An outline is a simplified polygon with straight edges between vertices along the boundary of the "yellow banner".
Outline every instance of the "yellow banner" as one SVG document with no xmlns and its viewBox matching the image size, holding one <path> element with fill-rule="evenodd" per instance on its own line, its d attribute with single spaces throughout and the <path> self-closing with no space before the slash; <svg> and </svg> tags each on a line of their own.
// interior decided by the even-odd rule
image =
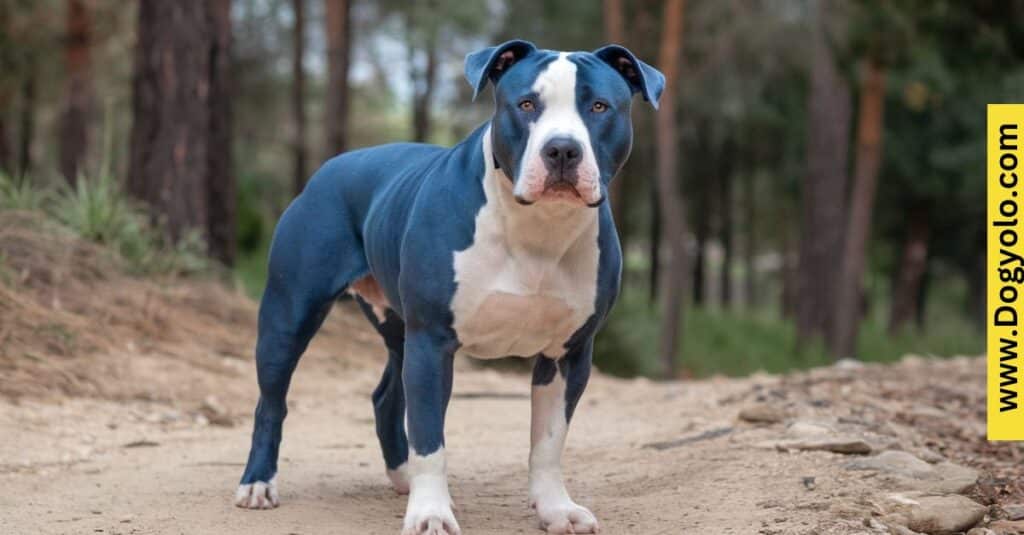
<svg viewBox="0 0 1024 535">
<path fill-rule="evenodd" d="M 1022 204 L 1024 188 L 1024 104 L 989 104 L 987 112 L 987 210 L 988 214 L 987 257 L 987 430 L 988 440 L 1024 440 L 1024 413 L 1021 376 L 1022 361 L 1020 340 L 1024 331 L 1024 241 Z"/>
</svg>

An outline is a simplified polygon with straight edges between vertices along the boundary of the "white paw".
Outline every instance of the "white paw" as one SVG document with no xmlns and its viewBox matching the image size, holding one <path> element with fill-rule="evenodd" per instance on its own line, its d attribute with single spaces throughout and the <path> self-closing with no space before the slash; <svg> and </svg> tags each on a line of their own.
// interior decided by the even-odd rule
<svg viewBox="0 0 1024 535">
<path fill-rule="evenodd" d="M 416 504 L 411 499 L 404 521 L 402 535 L 461 535 L 461 531 L 453 513 L 450 502 L 448 500 L 425 503 L 421 500 Z"/>
<path fill-rule="evenodd" d="M 395 492 L 401 495 L 409 494 L 410 490 L 410 485 L 408 475 L 407 463 L 403 463 L 394 470 L 388 469 L 386 473 L 391 482 Z"/>
<path fill-rule="evenodd" d="M 280 502 L 276 482 L 276 478 L 272 478 L 269 482 L 257 482 L 250 484 L 241 484 L 236 491 L 234 498 L 234 504 L 239 507 L 249 509 L 269 509 L 276 508 Z"/>
<path fill-rule="evenodd" d="M 570 500 L 556 502 L 538 503 L 534 504 L 540 521 L 540 528 L 552 534 L 594 534 L 599 533 L 599 524 L 592 512 Z"/>
</svg>

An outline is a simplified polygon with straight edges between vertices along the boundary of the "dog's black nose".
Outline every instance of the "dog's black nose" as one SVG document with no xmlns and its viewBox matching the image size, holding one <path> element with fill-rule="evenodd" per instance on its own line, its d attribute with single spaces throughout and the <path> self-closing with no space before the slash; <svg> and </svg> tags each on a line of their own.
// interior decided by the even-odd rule
<svg viewBox="0 0 1024 535">
<path fill-rule="evenodd" d="M 583 151 L 580 143 L 573 139 L 568 137 L 557 137 L 549 140 L 542 149 L 542 155 L 546 165 L 551 171 L 558 171 L 565 172 L 575 169 L 581 161 Z"/>
</svg>

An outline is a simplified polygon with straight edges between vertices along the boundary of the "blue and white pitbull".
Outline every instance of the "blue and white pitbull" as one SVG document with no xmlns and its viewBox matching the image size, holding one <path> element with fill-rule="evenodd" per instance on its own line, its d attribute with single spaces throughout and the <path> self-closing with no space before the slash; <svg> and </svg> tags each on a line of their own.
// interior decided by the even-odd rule
<svg viewBox="0 0 1024 535">
<path fill-rule="evenodd" d="M 366 316 L 383 337 L 390 356 L 382 380 L 372 396 L 377 431 L 388 474 L 397 492 L 409 492 L 403 535 L 459 534 L 446 479 L 444 419 L 452 388 L 453 356 L 458 353 L 486 359 L 508 356 L 537 356 L 533 374 L 529 497 L 543 528 L 553 533 L 596 533 L 599 525 L 592 512 L 572 501 L 562 481 L 560 461 L 569 422 L 590 375 L 594 336 L 615 301 L 620 285 L 621 250 L 606 195 L 609 182 L 628 158 L 632 144 L 631 97 L 637 92 L 656 107 L 665 77 L 621 46 L 609 45 L 591 53 L 543 51 L 517 39 L 467 55 L 464 71 L 476 94 L 493 82 L 496 107 L 493 118 L 453 148 L 403 143 L 352 151 L 328 160 L 280 218 L 271 246 L 268 283 L 261 302 L 256 355 L 260 393 L 248 462 L 234 501 L 243 508 L 273 508 L 280 503 L 275 478 L 288 388 L 296 363 L 341 292 L 353 292 Z"/>
</svg>

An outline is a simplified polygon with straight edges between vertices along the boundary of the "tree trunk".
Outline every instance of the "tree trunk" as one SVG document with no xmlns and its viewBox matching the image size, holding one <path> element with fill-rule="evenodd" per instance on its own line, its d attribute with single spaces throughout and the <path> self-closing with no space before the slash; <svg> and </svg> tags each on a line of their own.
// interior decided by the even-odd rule
<svg viewBox="0 0 1024 535">
<path fill-rule="evenodd" d="M 658 296 L 659 292 L 660 278 L 661 256 L 660 251 L 662 231 L 661 227 L 660 204 L 657 180 L 651 181 L 650 196 L 650 207 L 651 205 L 649 224 L 650 224 L 649 255 L 650 259 L 648 283 L 649 295 L 649 303 L 653 305 L 659 301 Z"/>
<path fill-rule="evenodd" d="M 928 251 L 928 244 L 930 229 L 927 210 L 921 208 L 915 208 L 909 211 L 909 222 L 900 262 L 897 268 L 897 274 L 893 281 L 891 312 L 888 329 L 890 335 L 897 335 L 911 322 L 915 322 L 919 319 L 918 308 L 922 294 L 924 275 L 927 267 Z"/>
<path fill-rule="evenodd" d="M 0 81 L 0 172 L 13 176 L 15 172 L 13 158 L 11 150 L 8 120 L 12 109 L 13 92 L 7 81 Z M 10 30 L 10 8 L 0 7 L 0 31 L 9 34 Z M 13 68 L 11 54 L 0 52 L 0 72 L 12 73 Z"/>
<path fill-rule="evenodd" d="M 931 270 L 926 261 L 924 272 L 922 275 L 918 293 L 916 297 L 915 315 L 914 320 L 918 331 L 925 332 L 927 325 L 927 305 L 933 278 Z"/>
<path fill-rule="evenodd" d="M 423 47 L 425 55 L 425 66 L 421 73 L 416 66 L 416 52 L 419 47 L 415 46 L 415 40 L 413 36 L 414 29 L 411 20 L 406 30 L 409 32 L 411 81 L 414 90 L 412 106 L 412 127 L 413 135 L 412 140 L 416 142 L 426 142 L 429 138 L 431 127 L 431 118 L 430 111 L 436 84 L 438 65 L 438 37 L 435 29 L 427 29 L 430 33 L 427 37 Z"/>
<path fill-rule="evenodd" d="M 625 20 L 623 5 L 623 0 L 603 0 L 603 12 L 604 38 L 607 43 L 625 44 Z M 609 185 L 609 200 L 613 215 L 613 219 L 620 225 L 620 234 L 624 234 L 625 212 L 625 203 L 622 176 L 617 179 L 613 179 Z M 621 235 L 619 240 L 624 242 Z"/>
<path fill-rule="evenodd" d="M 706 117 L 700 117 L 695 120 L 697 131 L 702 133 L 698 138 L 692 156 L 694 175 L 690 177 L 691 190 L 696 198 L 694 224 L 694 234 L 696 246 L 692 270 L 692 288 L 694 305 L 704 306 L 706 300 L 707 280 L 707 248 L 711 235 L 715 199 L 712 193 L 715 172 L 713 159 L 708 156 L 712 154 L 713 122 Z"/>
<path fill-rule="evenodd" d="M 752 308 L 758 304 L 757 294 L 756 267 L 755 261 L 757 248 L 756 217 L 756 210 L 754 198 L 756 185 L 756 166 L 745 165 L 741 172 L 744 180 L 740 197 L 741 209 L 743 216 L 743 224 L 745 228 L 745 237 L 743 250 L 744 286 L 745 302 L 748 308 Z"/>
<path fill-rule="evenodd" d="M 234 92 L 231 74 L 231 55 L 232 43 L 231 20 L 231 0 L 206 0 L 209 30 L 212 34 L 210 57 L 209 107 L 210 123 L 207 176 L 208 241 L 210 254 L 225 265 L 232 266 L 236 253 L 236 186 L 232 158 L 232 96 Z"/>
<path fill-rule="evenodd" d="M 692 283 L 693 305 L 702 307 L 705 303 L 705 299 L 707 259 L 707 243 L 709 238 L 710 230 L 709 219 L 705 213 L 697 216 L 694 233 L 696 250 L 694 251 Z M 703 205 L 697 211 L 704 212 Z"/>
<path fill-rule="evenodd" d="M 64 45 L 66 75 L 64 107 L 60 122 L 60 135 L 59 160 L 61 172 L 69 184 L 74 185 L 88 149 L 88 131 L 89 117 L 93 104 L 91 47 L 92 31 L 92 22 L 88 4 L 85 0 L 67 0 L 67 32 Z"/>
<path fill-rule="evenodd" d="M 293 14 L 295 19 L 293 31 L 293 54 L 292 58 L 293 78 L 291 97 L 291 102 L 294 125 L 294 138 L 292 142 L 293 157 L 294 161 L 293 188 L 294 194 L 298 195 L 303 189 L 308 178 L 306 166 L 306 126 L 307 122 L 304 103 L 305 99 L 305 72 L 304 65 L 305 43 L 305 0 L 292 0 Z"/>
<path fill-rule="evenodd" d="M 830 349 L 835 358 L 846 358 L 854 356 L 859 325 L 862 282 L 879 168 L 882 154 L 882 136 L 884 120 L 885 69 L 875 61 L 870 59 L 866 62 L 860 94 L 857 148 L 853 189 L 840 275 L 838 282 L 833 337 Z"/>
<path fill-rule="evenodd" d="M 818 337 L 828 338 L 835 299 L 835 262 L 841 256 L 845 214 L 850 112 L 849 89 L 837 69 L 825 31 L 828 1 L 817 2 L 812 47 L 811 82 L 808 117 L 807 170 L 802 184 L 800 237 L 795 310 L 798 344 L 802 345 Z"/>
<path fill-rule="evenodd" d="M 32 165 L 31 150 L 34 136 L 35 122 L 35 113 L 37 93 L 36 86 L 37 70 L 33 65 L 29 65 L 21 87 L 21 104 L 19 122 L 19 175 L 23 180 L 29 173 Z"/>
<path fill-rule="evenodd" d="M 734 257 L 733 234 L 733 210 L 732 193 L 733 165 L 735 157 L 735 145 L 730 137 L 724 143 L 719 156 L 717 174 L 719 199 L 717 204 L 720 221 L 720 238 L 723 249 L 723 257 L 720 269 L 720 298 L 721 306 L 726 309 L 732 305 L 732 270 Z"/>
<path fill-rule="evenodd" d="M 14 172 L 11 150 L 9 142 L 9 136 L 7 122 L 7 115 L 9 111 L 11 99 L 10 95 L 6 88 L 0 85 L 0 173 L 5 173 L 12 176 Z"/>
<path fill-rule="evenodd" d="M 684 294 L 688 272 L 686 253 L 686 232 L 685 206 L 680 189 L 677 163 L 679 138 L 677 130 L 676 97 L 680 79 L 681 49 L 683 45 L 683 30 L 684 0 L 667 0 L 664 7 L 663 26 L 659 56 L 659 65 L 666 79 L 665 88 L 661 97 L 661 108 L 657 116 L 658 147 L 657 158 L 657 177 L 662 236 L 665 247 L 659 279 L 659 291 L 661 318 L 659 352 L 663 376 L 670 378 L 676 376 L 676 358 L 682 333 Z"/>
<path fill-rule="evenodd" d="M 234 204 L 234 189 L 230 169 L 230 124 L 227 62 L 229 42 L 229 0 L 206 2 L 166 2 L 162 0 L 141 0 L 138 5 L 138 37 L 133 78 L 131 152 L 127 191 L 151 207 L 155 216 L 163 221 L 168 238 L 177 241 L 189 230 L 206 231 L 212 253 L 219 258 L 230 257 L 223 237 L 233 229 L 230 219 Z M 216 213 L 211 217 L 211 202 Z"/>
<path fill-rule="evenodd" d="M 325 24 L 328 48 L 328 79 L 326 105 L 326 114 L 328 157 L 345 151 L 348 147 L 349 86 L 348 81 L 351 41 L 350 0 L 325 0 Z"/>
</svg>

